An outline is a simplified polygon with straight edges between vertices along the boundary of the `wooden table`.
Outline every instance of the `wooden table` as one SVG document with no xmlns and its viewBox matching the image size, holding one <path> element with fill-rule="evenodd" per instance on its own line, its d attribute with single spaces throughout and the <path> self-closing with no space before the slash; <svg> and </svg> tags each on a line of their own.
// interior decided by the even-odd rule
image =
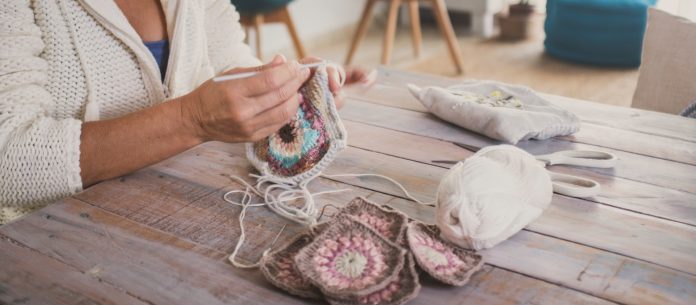
<svg viewBox="0 0 696 305">
<path fill-rule="evenodd" d="M 616 153 L 621 159 L 616 169 L 597 169 L 554 166 L 550 170 L 584 176 L 602 182 L 602 194 L 592 199 L 578 199 L 557 195 L 542 216 L 509 240 L 483 253 L 488 264 L 463 288 L 447 287 L 425 279 L 421 295 L 410 304 L 567 304 L 571 303 L 696 304 L 696 120 L 634 109 L 620 108 L 548 95 L 553 102 L 579 115 L 583 119 L 582 130 L 572 137 L 523 143 L 519 146 L 536 155 L 563 149 L 597 149 Z M 296 304 L 306 302 L 270 286 L 258 271 L 233 268 L 226 260 L 239 235 L 238 216 L 241 209 L 222 200 L 224 191 L 242 188 L 226 177 L 231 174 L 245 177 L 251 170 L 240 145 L 208 143 L 123 178 L 106 181 L 0 228 L 0 304 Z M 326 173 L 378 173 L 397 179 L 422 200 L 432 200 L 435 188 L 447 168 L 430 161 L 438 159 L 463 159 L 473 154 L 450 143 L 456 141 L 480 146 L 494 144 L 491 140 L 461 130 L 429 115 L 405 89 L 404 83 L 447 85 L 451 80 L 384 70 L 377 85 L 367 92 L 355 93 L 341 112 L 349 133 L 350 145 L 329 168 Z M 432 221 L 434 211 L 408 202 L 394 186 L 369 178 L 319 179 L 311 183 L 311 190 L 349 188 L 355 192 L 333 194 L 318 201 L 341 206 L 357 195 L 397 208 L 420 220 Z M 250 237 L 240 257 L 254 262 L 285 222 L 264 207 L 250 209 L 245 222 Z M 291 223 L 282 234 L 281 242 L 303 229 Z"/>
</svg>

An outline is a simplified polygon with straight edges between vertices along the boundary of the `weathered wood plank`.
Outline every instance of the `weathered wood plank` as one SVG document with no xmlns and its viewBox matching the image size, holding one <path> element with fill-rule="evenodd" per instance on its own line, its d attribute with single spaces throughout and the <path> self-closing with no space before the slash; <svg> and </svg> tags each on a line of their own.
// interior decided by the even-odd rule
<svg viewBox="0 0 696 305">
<path fill-rule="evenodd" d="M 551 102 L 572 112 L 579 116 L 583 122 L 664 137 L 684 140 L 691 142 L 696 142 L 696 125 L 692 120 L 669 114 L 633 108 L 629 108 L 575 99 L 551 94 L 539 93 L 543 97 L 547 98 Z M 421 86 L 449 86 L 459 83 L 459 80 L 431 75 L 399 71 L 388 69 L 379 69 L 378 84 L 371 90 L 352 90 L 350 95 L 357 98 L 364 98 L 368 100 L 378 100 L 384 103 L 393 103 L 395 107 L 420 111 L 426 111 L 422 105 L 405 90 L 406 84 L 411 83 Z M 390 91 L 390 98 L 384 99 L 384 94 L 379 93 L 386 89 Z M 384 87 L 391 87 L 391 89 L 401 89 L 397 92 Z"/>
<path fill-rule="evenodd" d="M 258 302 L 262 295 L 264 302 L 282 304 L 304 304 L 304 301 L 281 293 L 266 282 L 259 273 L 237 269 L 222 261 L 219 256 L 214 259 L 197 253 L 196 249 L 202 247 L 103 211 L 74 199 L 67 199 L 62 202 L 51 205 L 14 223 L 1 227 L 0 233 L 23 245 L 60 261 L 94 277 L 124 290 L 148 303 L 157 304 L 248 304 Z"/>
<path fill-rule="evenodd" d="M 696 277 L 687 274 L 597 249 L 531 232 L 524 231 L 499 246 L 485 252 L 488 262 L 495 265 L 604 298 L 623 303 L 636 304 L 651 304 L 657 301 L 674 304 L 689 303 L 695 297 L 683 292 L 696 290 Z M 155 225 L 162 230 L 178 234 L 204 244 L 208 244 L 224 252 L 231 252 L 237 239 L 224 240 L 217 237 L 228 234 L 239 236 L 236 207 L 219 208 L 227 205 L 221 200 L 222 192 L 212 194 L 169 216 Z M 233 190 L 242 188 L 222 176 L 223 172 L 207 171 L 193 174 L 182 169 L 189 165 L 221 162 L 226 166 L 236 166 L 248 171 L 247 162 L 234 156 L 243 152 L 242 146 L 219 143 L 210 143 L 189 154 L 177 157 L 178 162 L 155 166 L 156 170 L 185 174 L 184 179 L 195 179 L 217 185 L 228 184 Z M 352 191 L 348 193 L 338 193 L 319 198 L 319 204 L 343 205 L 355 196 L 364 196 L 373 201 L 393 206 L 415 218 L 429 222 L 433 222 L 433 210 L 409 201 L 351 186 Z M 255 233 L 262 238 L 250 239 L 242 249 L 241 257 L 254 261 L 259 258 L 259 253 L 266 249 L 270 240 L 286 222 L 263 208 L 254 208 L 247 213 L 246 228 L 264 228 L 268 232 Z M 310 184 L 310 189 L 315 191 L 347 188 L 346 186 L 327 179 L 318 179 Z M 299 229 L 294 225 L 288 225 L 280 240 L 286 239 Z M 327 208 L 326 215 L 331 215 L 335 210 Z M 197 226 L 192 235 L 188 231 L 192 226 Z M 236 174 L 245 174 L 237 169 Z M 633 286 L 642 286 L 637 291 Z"/>
<path fill-rule="evenodd" d="M 580 131 L 571 136 L 564 138 L 568 141 L 604 147 L 646 155 L 696 165 L 696 142 L 692 142 L 661 135 L 648 134 L 624 129 L 587 123 L 583 121 Z M 397 88 L 381 85 L 376 85 L 366 93 L 353 95 L 360 101 L 393 107 L 403 108 L 420 112 L 427 112 L 424 107 L 407 92 L 406 88 Z M 693 129 L 696 134 L 696 122 L 682 123 L 682 129 Z"/>
<path fill-rule="evenodd" d="M 105 305 L 109 304 L 118 305 L 124 304 L 145 305 L 142 301 L 102 281 L 88 273 L 83 273 L 60 262 L 29 249 L 14 244 L 0 235 L 0 295 L 0 304 L 48 304 L 63 305 L 84 304 Z"/>
<path fill-rule="evenodd" d="M 543 141 L 521 141 L 517 146 L 533 154 L 541 154 L 570 149 L 598 150 L 611 152 L 617 155 L 620 159 L 615 168 L 607 169 L 585 168 L 594 172 L 628 179 L 692 193 L 696 193 L 696 166 L 689 165 L 627 152 L 578 143 L 573 143 L 557 139 L 550 139 Z M 440 120 L 431 115 L 422 113 L 351 100 L 341 111 L 342 117 L 348 120 L 405 132 L 447 141 L 460 142 L 475 146 L 482 147 L 499 143 L 485 137 L 472 133 Z"/>
<path fill-rule="evenodd" d="M 103 281 L 112 283 L 152 304 L 255 304 L 259 303 L 280 304 L 318 303 L 292 297 L 267 284 L 259 272 L 240 270 L 218 260 L 225 254 L 177 238 L 122 218 L 81 202 L 70 199 L 46 208 L 41 211 L 7 227 L 2 227 L 2 232 L 14 240 L 73 266 Z M 429 304 L 436 299 L 439 304 L 456 303 L 457 299 L 476 300 L 480 304 L 522 304 L 532 301 L 542 304 L 552 304 L 561 299 L 570 303 L 610 304 L 605 300 L 508 271 L 487 266 L 473 278 L 469 285 L 463 288 L 449 287 L 428 281 L 424 285 L 418 298 L 409 304 Z M 265 228 L 251 228 L 252 237 Z M 509 279 L 515 279 L 514 289 L 510 289 Z"/>
<path fill-rule="evenodd" d="M 99 202 L 102 209 L 124 216 L 134 215 L 133 220 L 146 224 L 154 223 L 166 215 L 183 207 L 191 202 L 212 192 L 216 189 L 191 182 L 180 180 L 165 174 L 151 171 L 141 171 L 110 181 L 109 183 L 121 183 L 124 187 L 118 191 L 104 184 L 98 184 L 92 187 L 88 191 L 77 194 L 73 197 L 90 202 Z"/>
<path fill-rule="evenodd" d="M 696 244 L 691 242 L 696 236 L 696 227 L 645 216 L 584 200 L 554 195 L 554 201 L 543 216 L 530 226 L 534 231 L 564 239 L 574 241 L 602 249 L 641 259 L 664 266 L 696 274 L 696 261 L 691 255 L 696 249 Z M 347 148 L 324 173 L 329 174 L 356 173 L 375 173 L 395 178 L 406 187 L 415 196 L 425 201 L 432 201 L 441 176 L 447 169 L 353 148 Z M 333 180 L 397 196 L 404 196 L 397 187 L 378 179 L 369 178 L 337 178 Z M 243 153 L 243 146 L 231 145 L 224 153 L 238 155 Z M 228 147 L 223 144 L 215 143 L 206 147 Z M 419 147 L 405 147 L 404 149 L 419 149 Z"/>
<path fill-rule="evenodd" d="M 550 166 L 550 170 L 584 177 L 592 179 L 602 184 L 602 191 L 598 196 L 586 199 L 597 202 L 692 225 L 696 225 L 696 195 L 616 177 L 606 174 L 599 174 L 582 168 L 561 166 Z M 350 121 L 343 121 L 350 136 L 350 145 L 369 151 L 373 151 L 401 158 L 448 168 L 452 165 L 431 162 L 436 159 L 449 160 L 462 160 L 474 154 L 449 142 Z"/>
</svg>

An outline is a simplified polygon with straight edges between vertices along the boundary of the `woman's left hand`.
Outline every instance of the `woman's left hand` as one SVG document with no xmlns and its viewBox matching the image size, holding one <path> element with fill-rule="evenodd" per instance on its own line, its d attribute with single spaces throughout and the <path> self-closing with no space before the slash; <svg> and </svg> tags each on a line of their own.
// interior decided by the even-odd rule
<svg viewBox="0 0 696 305">
<path fill-rule="evenodd" d="M 345 68 L 340 65 L 327 65 L 327 71 L 329 78 L 329 87 L 335 98 L 335 101 L 338 108 L 342 108 L 344 101 L 344 95 L 342 91 L 343 87 L 348 86 L 358 86 L 368 88 L 375 83 L 377 76 L 377 71 L 373 69 L 367 69 L 359 67 L 351 67 Z M 299 61 L 303 63 L 311 63 L 321 60 L 321 59 L 314 57 L 309 57 Z M 341 79 L 345 76 L 345 80 Z"/>
</svg>

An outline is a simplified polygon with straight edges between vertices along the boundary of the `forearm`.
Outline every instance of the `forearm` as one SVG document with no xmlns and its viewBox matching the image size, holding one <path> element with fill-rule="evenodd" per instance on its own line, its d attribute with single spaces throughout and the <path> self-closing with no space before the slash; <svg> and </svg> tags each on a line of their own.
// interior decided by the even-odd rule
<svg viewBox="0 0 696 305">
<path fill-rule="evenodd" d="M 160 161 L 186 150 L 202 142 L 201 137 L 197 136 L 196 130 L 182 111 L 183 98 L 164 103 L 115 119 L 83 123 L 82 127 L 80 151 L 80 163 L 83 186 L 87 187 L 100 181 L 124 175 Z"/>
</svg>

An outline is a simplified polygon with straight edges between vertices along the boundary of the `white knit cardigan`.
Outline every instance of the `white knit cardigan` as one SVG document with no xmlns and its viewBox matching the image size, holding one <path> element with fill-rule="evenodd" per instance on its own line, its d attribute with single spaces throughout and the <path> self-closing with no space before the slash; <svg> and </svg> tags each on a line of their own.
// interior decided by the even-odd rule
<svg viewBox="0 0 696 305">
<path fill-rule="evenodd" d="M 118 117 L 187 93 L 212 76 L 234 67 L 258 65 L 258 61 L 243 42 L 244 34 L 239 23 L 239 16 L 228 0 L 162 0 L 170 42 L 170 57 L 163 85 L 156 61 L 114 2 L 109 0 L 1 0 L 0 5 L 0 224 L 27 210 L 75 193 L 83 189 L 79 171 L 81 122 Z"/>
</svg>

